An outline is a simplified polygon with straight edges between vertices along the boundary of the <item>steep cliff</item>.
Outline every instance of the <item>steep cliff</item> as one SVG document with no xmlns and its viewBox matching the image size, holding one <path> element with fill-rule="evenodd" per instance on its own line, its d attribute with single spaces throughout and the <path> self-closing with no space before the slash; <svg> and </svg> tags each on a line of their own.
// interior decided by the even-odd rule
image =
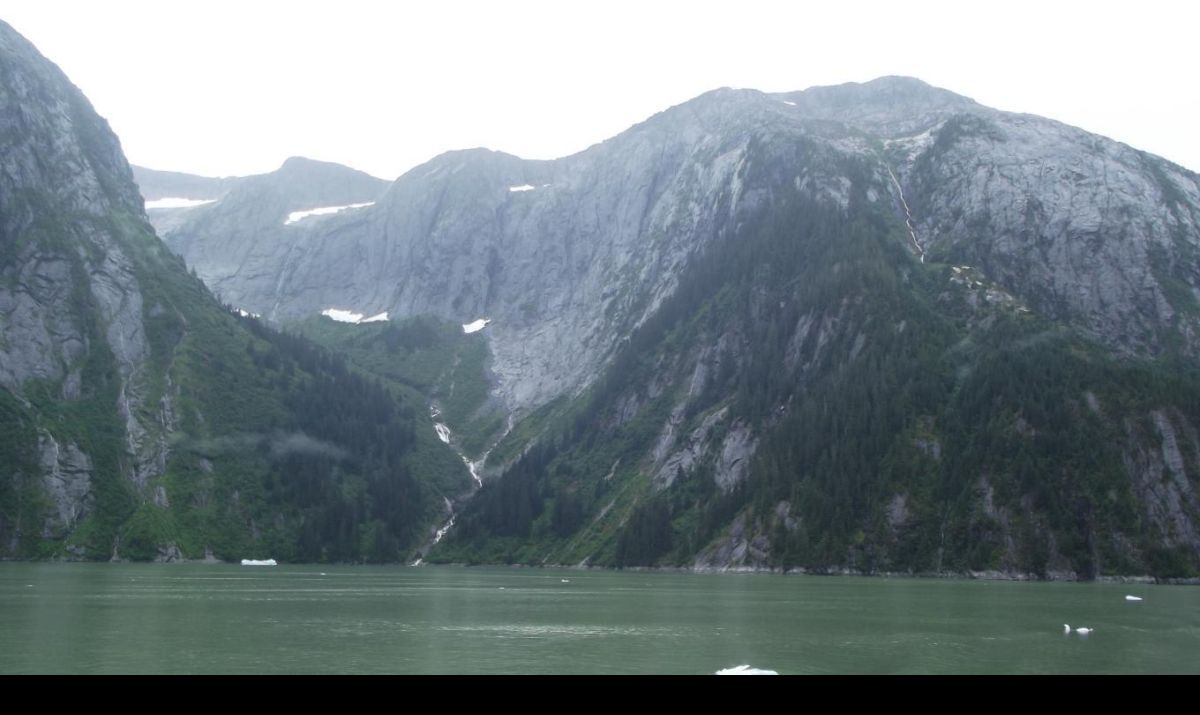
<svg viewBox="0 0 1200 715">
<path fill-rule="evenodd" d="M 413 434 L 414 411 L 318 349 L 226 311 L 155 236 L 117 139 L 67 78 L 6 24 L 0 25 L 0 358 L 0 556 L 163 559 L 272 553 L 287 558 L 397 560 L 423 539 L 423 528 L 439 511 L 438 487 L 414 481 L 409 464 L 418 450 Z M 470 478 L 451 461 L 448 484 Z"/>
</svg>

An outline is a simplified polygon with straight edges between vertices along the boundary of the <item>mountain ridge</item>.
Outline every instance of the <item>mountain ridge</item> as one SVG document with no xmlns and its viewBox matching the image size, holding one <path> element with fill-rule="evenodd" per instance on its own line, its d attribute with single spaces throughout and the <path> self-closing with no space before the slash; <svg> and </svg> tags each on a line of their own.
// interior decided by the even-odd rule
<svg viewBox="0 0 1200 715">
<path fill-rule="evenodd" d="M 238 183 L 213 203 L 182 210 L 160 241 L 150 229 L 116 138 L 64 76 L 0 25 L 0 137 L 9 147 L 1 174 L 0 341 L 0 544 L 7 556 L 163 559 L 268 555 L 299 561 L 399 561 L 417 553 L 432 561 L 910 573 L 994 572 L 1086 578 L 1134 573 L 1184 579 L 1200 573 L 1200 182 L 1165 161 L 1049 120 L 999 112 L 901 77 L 798 95 L 722 89 L 669 109 L 577 155 L 538 163 L 483 149 L 445 154 L 389 183 L 339 167 L 299 161 Z M 181 254 L 225 303 L 322 340 L 327 351 L 224 309 L 166 248 Z M 320 313 L 382 316 L 380 323 L 339 324 Z"/>
</svg>

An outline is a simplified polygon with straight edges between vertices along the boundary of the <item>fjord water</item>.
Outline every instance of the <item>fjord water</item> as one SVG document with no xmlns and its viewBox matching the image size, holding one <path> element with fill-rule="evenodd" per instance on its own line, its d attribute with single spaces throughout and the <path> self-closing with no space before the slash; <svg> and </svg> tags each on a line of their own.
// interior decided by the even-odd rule
<svg viewBox="0 0 1200 715">
<path fill-rule="evenodd" d="M 1200 589 L 1194 587 L 869 578 L 435 567 L 280 566 L 0 563 L 0 673 L 710 673 L 743 663 L 788 674 L 849 673 L 1200 673 Z M 1096 629 L 1089 637 L 1062 633 L 1064 623 Z M 1124 601 L 1126 593 L 1145 598 L 1140 604 Z"/>
</svg>

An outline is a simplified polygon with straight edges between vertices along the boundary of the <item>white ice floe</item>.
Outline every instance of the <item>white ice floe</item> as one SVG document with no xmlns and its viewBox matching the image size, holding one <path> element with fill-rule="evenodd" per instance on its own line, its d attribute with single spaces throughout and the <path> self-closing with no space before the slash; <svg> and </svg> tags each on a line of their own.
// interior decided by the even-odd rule
<svg viewBox="0 0 1200 715">
<path fill-rule="evenodd" d="M 534 186 L 527 184 L 516 186 L 510 186 L 509 189 L 510 192 L 522 192 L 534 190 L 535 188 Z"/>
<path fill-rule="evenodd" d="M 362 208 L 374 205 L 375 202 L 365 202 L 347 205 L 322 207 L 312 209 L 290 212 L 284 224 L 289 225 L 294 224 L 308 217 L 335 214 L 345 210 Z"/>
<path fill-rule="evenodd" d="M 778 675 L 777 671 L 755 668 L 749 665 L 740 665 L 735 667 L 723 669 L 716 672 L 716 675 Z"/>
<path fill-rule="evenodd" d="M 361 324 L 377 322 L 385 322 L 389 320 L 389 314 L 387 311 L 368 317 L 364 317 L 364 314 L 351 311 L 333 308 L 329 308 L 322 311 L 321 315 L 328 317 L 335 321 L 354 324 Z"/>
<path fill-rule="evenodd" d="M 241 559 L 241 565 L 246 566 L 276 566 L 277 564 L 276 560 L 272 559 L 262 560 Z"/>
<path fill-rule="evenodd" d="M 1083 627 L 1079 627 L 1074 629 L 1075 632 L 1081 635 L 1085 636 L 1095 631 L 1095 628 Z M 1072 629 L 1068 624 L 1064 624 L 1064 634 L 1069 634 Z"/>
<path fill-rule="evenodd" d="M 1139 602 L 1143 600 L 1143 598 L 1131 595 L 1126 595 L 1125 598 L 1126 601 Z"/>
<path fill-rule="evenodd" d="M 462 326 L 464 333 L 469 334 L 477 332 L 481 330 L 492 321 L 490 319 L 480 318 L 470 323 L 464 324 Z"/>
<path fill-rule="evenodd" d="M 145 210 L 158 209 L 169 209 L 192 208 L 203 205 L 214 203 L 217 199 L 209 199 L 205 200 L 176 197 L 169 197 L 153 200 L 145 201 Z"/>
<path fill-rule="evenodd" d="M 796 103 L 788 100 L 782 100 L 783 103 L 790 106 L 796 106 Z"/>
</svg>

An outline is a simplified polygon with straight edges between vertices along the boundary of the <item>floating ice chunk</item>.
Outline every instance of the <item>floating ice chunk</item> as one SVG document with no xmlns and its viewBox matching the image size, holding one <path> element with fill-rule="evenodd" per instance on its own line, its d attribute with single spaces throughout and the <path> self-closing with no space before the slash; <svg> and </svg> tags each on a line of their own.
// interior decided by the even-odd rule
<svg viewBox="0 0 1200 715">
<path fill-rule="evenodd" d="M 276 560 L 272 559 L 262 560 L 241 559 L 241 565 L 246 566 L 276 566 L 277 564 Z"/>
<path fill-rule="evenodd" d="M 778 675 L 777 671 L 754 668 L 749 665 L 741 665 L 734 667 L 720 670 L 716 672 L 716 675 Z"/>
<path fill-rule="evenodd" d="M 358 322 L 362 323 L 383 322 L 389 321 L 389 313 L 386 311 L 376 315 L 363 319 Z"/>
<path fill-rule="evenodd" d="M 796 103 L 788 100 L 782 100 L 783 103 L 790 106 L 796 106 Z"/>
<path fill-rule="evenodd" d="M 361 322 L 364 316 L 362 313 L 355 313 L 351 311 L 332 308 L 322 310 L 321 314 L 338 322 L 354 323 L 355 324 Z"/>
<path fill-rule="evenodd" d="M 483 329 L 486 325 L 490 323 L 491 319 L 481 318 L 467 324 L 462 325 L 464 333 L 469 334 L 477 332 Z"/>
<path fill-rule="evenodd" d="M 295 211 L 290 213 L 283 225 L 290 225 L 308 217 L 335 214 L 344 210 L 361 208 L 374 205 L 375 202 L 365 202 L 347 205 L 322 207 L 307 210 Z"/>
<path fill-rule="evenodd" d="M 216 199 L 201 200 L 176 197 L 168 197 L 149 201 L 145 201 L 145 210 L 158 209 L 168 209 L 191 208 L 216 202 Z"/>
<path fill-rule="evenodd" d="M 510 186 L 509 189 L 510 192 L 522 192 L 534 190 L 535 188 L 534 186 L 527 184 L 516 186 Z"/>
<path fill-rule="evenodd" d="M 1126 595 L 1125 598 L 1126 601 L 1139 602 L 1143 600 L 1143 598 L 1131 595 Z"/>
</svg>

